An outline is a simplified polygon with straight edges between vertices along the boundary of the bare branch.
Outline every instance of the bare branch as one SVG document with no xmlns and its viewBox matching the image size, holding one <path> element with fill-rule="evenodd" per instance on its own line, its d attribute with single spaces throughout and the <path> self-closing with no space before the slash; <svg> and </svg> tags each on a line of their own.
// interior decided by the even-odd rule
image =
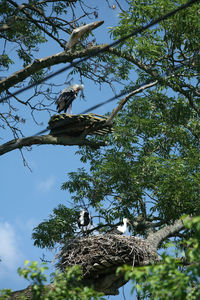
<svg viewBox="0 0 200 300">
<path fill-rule="evenodd" d="M 129 98 L 138 93 L 142 92 L 142 91 L 155 85 L 159 82 L 157 80 L 149 84 L 147 84 L 135 90 L 130 93 L 125 97 L 122 100 L 119 104 L 117 108 L 113 110 L 113 111 L 110 116 L 106 122 L 107 125 L 111 124 L 112 121 L 117 114 L 123 107 L 125 105 Z"/>
<path fill-rule="evenodd" d="M 115 48 L 110 47 L 107 51 L 121 58 L 123 58 L 130 62 L 131 62 L 151 76 L 160 82 L 160 83 L 170 87 L 171 88 L 175 91 L 180 93 L 184 95 L 188 100 L 191 107 L 199 114 L 200 114 L 200 109 L 195 104 L 193 100 L 192 94 L 182 88 L 182 85 L 180 81 L 179 84 L 173 84 L 173 82 L 169 80 L 169 77 L 163 77 L 156 71 L 152 69 L 152 66 L 149 66 L 132 56 L 127 54 L 126 53 Z M 191 91 L 197 96 L 199 97 L 199 94 L 195 92 L 195 90 Z"/>
<path fill-rule="evenodd" d="M 69 49 L 72 49 L 78 41 L 84 34 L 88 33 L 94 29 L 100 26 L 105 22 L 103 21 L 97 21 L 86 25 L 81 26 L 75 29 L 74 29 L 66 46 L 68 50 Z"/>
<path fill-rule="evenodd" d="M 91 147 L 92 148 L 98 148 L 101 146 L 106 146 L 106 142 L 96 142 L 90 141 L 86 139 L 81 136 L 75 137 L 69 136 L 65 136 L 57 137 L 50 135 L 46 135 L 42 136 L 33 136 L 24 138 L 20 138 L 12 140 L 0 146 L 0 155 L 2 155 L 8 152 L 12 151 L 16 149 L 21 149 L 21 148 L 29 146 L 34 145 L 50 144 L 55 145 L 72 146 L 76 145 L 81 146 L 86 145 Z"/>
<path fill-rule="evenodd" d="M 10 25 L 6 24 L 5 24 L 0 27 L 0 31 L 5 31 L 10 29 L 12 27 Z"/>
<path fill-rule="evenodd" d="M 36 73 L 38 71 L 43 69 L 57 64 L 69 62 L 71 63 L 74 59 L 84 57 L 88 55 L 95 55 L 95 53 L 99 52 L 101 49 L 105 47 L 105 43 L 104 45 L 95 46 L 91 48 L 85 49 L 81 51 L 77 51 L 72 53 L 71 51 L 66 52 L 66 51 L 62 52 L 40 59 L 36 59 L 35 61 L 24 68 L 16 72 L 7 78 L 0 81 L 0 93 L 21 82 L 27 78 L 31 75 Z"/>
<path fill-rule="evenodd" d="M 12 0 L 8 0 L 10 3 L 18 9 L 22 11 L 24 13 L 28 20 L 29 20 L 34 23 L 36 27 L 37 27 L 42 31 L 52 38 L 53 39 L 57 41 L 55 42 L 58 42 L 61 47 L 64 48 L 63 42 L 62 44 L 59 39 L 54 36 L 54 35 L 49 32 L 43 27 L 40 24 L 39 26 L 38 20 L 33 19 L 26 10 L 26 6 L 24 4 L 20 5 L 19 5 L 13 1 Z"/>
</svg>

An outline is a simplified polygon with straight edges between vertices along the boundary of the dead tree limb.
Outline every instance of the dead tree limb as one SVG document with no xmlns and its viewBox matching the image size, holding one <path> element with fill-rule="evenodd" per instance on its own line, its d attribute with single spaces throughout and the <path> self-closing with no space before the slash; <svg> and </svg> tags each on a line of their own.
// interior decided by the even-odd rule
<svg viewBox="0 0 200 300">
<path fill-rule="evenodd" d="M 93 148 L 98 148 L 102 146 L 106 146 L 106 142 L 94 142 L 85 138 L 88 135 L 104 135 L 109 133 L 113 131 L 113 129 L 109 124 L 109 127 L 106 123 L 107 117 L 93 114 L 85 115 L 68 115 L 64 113 L 62 114 L 52 116 L 49 121 L 49 125 L 45 131 L 50 130 L 50 134 L 40 136 L 36 135 L 23 138 L 14 139 L 0 146 L 0 156 L 8 152 L 25 147 L 34 145 L 39 144 L 37 145 L 47 144 L 58 145 L 71 146 L 75 145 L 82 146 L 84 145 Z"/>
<path fill-rule="evenodd" d="M 143 86 L 136 89 L 131 92 L 121 100 L 121 101 L 116 109 L 114 109 L 110 116 L 107 120 L 106 123 L 107 125 L 111 124 L 112 121 L 117 114 L 123 107 L 127 102 L 129 98 L 136 94 L 140 93 L 141 92 L 146 89 L 156 85 L 158 82 L 157 80 L 153 82 L 148 84 L 144 85 Z"/>
<path fill-rule="evenodd" d="M 71 49 L 76 45 L 78 41 L 84 34 L 88 33 L 94 29 L 100 26 L 105 22 L 103 21 L 95 21 L 97 22 L 92 22 L 92 23 L 81 26 L 75 29 L 74 29 L 66 46 L 67 49 Z"/>
<path fill-rule="evenodd" d="M 10 141 L 0 146 L 0 155 L 7 153 L 16 149 L 21 149 L 21 148 L 30 146 L 35 145 L 42 145 L 46 144 L 57 145 L 72 146 L 76 145 L 81 146 L 86 145 L 84 146 L 89 146 L 93 148 L 98 148 L 101 146 L 106 146 L 106 142 L 96 142 L 98 143 L 93 142 L 81 137 L 81 136 L 76 137 L 68 136 L 63 136 L 57 137 L 50 135 L 46 135 L 42 136 L 34 136 L 16 139 Z"/>
<path fill-rule="evenodd" d="M 5 79 L 1 80 L 0 83 L 0 93 L 21 82 L 38 71 L 44 68 L 46 68 L 57 64 L 70 62 L 68 63 L 71 63 L 74 59 L 79 58 L 81 58 L 87 56 L 93 56 L 106 46 L 105 45 L 105 44 L 97 46 L 94 46 L 90 48 L 79 51 L 71 52 L 64 51 L 51 56 L 46 57 L 41 59 L 36 59 L 35 61 L 24 68 L 14 73 Z"/>
</svg>

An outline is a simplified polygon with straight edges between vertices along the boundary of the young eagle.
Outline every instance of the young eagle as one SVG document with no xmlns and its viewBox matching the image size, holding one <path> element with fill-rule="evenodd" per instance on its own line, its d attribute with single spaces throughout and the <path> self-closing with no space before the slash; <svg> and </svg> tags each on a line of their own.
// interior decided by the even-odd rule
<svg viewBox="0 0 200 300">
<path fill-rule="evenodd" d="M 127 218 L 123 218 L 123 225 L 121 225 L 114 227 L 106 233 L 109 234 L 119 234 L 121 235 L 125 233 L 127 229 L 127 223 L 131 223 L 130 222 Z"/>
<path fill-rule="evenodd" d="M 73 84 L 75 85 L 71 85 L 61 91 L 61 93 L 59 97 L 56 101 L 58 113 L 59 113 L 64 110 L 65 114 L 66 112 L 69 107 L 69 111 L 71 107 L 72 109 L 72 104 L 73 100 L 77 97 L 79 91 L 84 89 L 84 85 L 83 85 Z"/>
<path fill-rule="evenodd" d="M 93 224 L 92 219 L 88 211 L 86 210 L 82 210 L 79 214 L 79 216 L 77 222 L 80 229 L 81 227 L 81 230 L 83 234 L 83 235 L 88 234 L 88 230 L 92 225 Z"/>
<path fill-rule="evenodd" d="M 92 224 L 92 220 L 90 215 L 88 211 L 86 210 L 82 210 L 79 215 L 78 220 L 77 220 L 79 228 L 84 227 L 85 227 Z"/>
</svg>

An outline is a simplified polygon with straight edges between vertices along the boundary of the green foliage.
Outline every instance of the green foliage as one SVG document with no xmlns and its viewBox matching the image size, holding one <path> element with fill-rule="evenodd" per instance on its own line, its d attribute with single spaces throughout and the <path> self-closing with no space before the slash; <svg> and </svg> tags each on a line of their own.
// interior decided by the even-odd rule
<svg viewBox="0 0 200 300">
<path fill-rule="evenodd" d="M 91 287 L 83 286 L 81 282 L 81 273 L 82 273 L 79 267 L 80 266 L 75 266 L 72 268 L 68 268 L 64 274 L 62 273 L 56 273 L 55 276 L 54 284 L 55 288 L 51 290 L 48 294 L 47 299 L 60 299 L 87 300 L 91 299 L 95 300 L 99 299 L 102 300 L 106 299 L 102 297 L 103 293 L 98 292 L 94 291 Z"/>
<path fill-rule="evenodd" d="M 199 153 L 200 148 L 199 139 L 200 130 L 199 125 L 199 97 L 193 93 L 197 81 L 199 85 L 199 70 L 197 64 L 192 62 L 197 60 L 198 38 L 200 27 L 198 20 L 197 3 L 186 10 L 181 12 L 152 28 L 137 36 L 124 41 L 117 48 L 122 50 L 128 57 L 132 57 L 138 69 L 138 75 L 137 82 L 141 83 L 148 79 L 154 80 L 152 73 L 163 75 L 170 74 L 174 67 L 179 66 L 174 76 L 167 82 L 160 81 L 156 87 L 145 91 L 145 93 L 130 99 L 128 105 L 120 112 L 115 120 L 115 130 L 113 134 L 106 138 L 108 142 L 108 148 L 100 150 L 82 149 L 78 152 L 83 162 L 90 162 L 90 173 L 82 168 L 75 172 L 70 173 L 67 180 L 61 187 L 69 190 L 75 203 L 80 203 L 84 201 L 93 207 L 108 220 L 121 218 L 125 215 L 131 219 L 138 215 L 147 213 L 146 206 L 148 202 L 149 217 L 156 213 L 159 219 L 169 223 L 178 218 L 183 214 L 189 213 L 195 215 L 200 214 L 200 203 L 199 199 L 200 187 L 199 183 L 200 175 Z M 185 1 L 167 1 L 163 0 L 151 1 L 136 1 L 130 1 L 129 9 L 120 13 L 119 24 L 110 30 L 112 37 L 117 40 L 150 21 L 155 19 L 179 6 Z M 129 78 L 129 84 L 126 88 L 131 87 L 132 83 L 130 79 L 134 65 L 124 58 L 113 56 L 109 61 L 114 65 L 109 68 L 109 72 L 119 76 L 121 80 Z M 151 70 L 147 73 L 141 66 L 146 66 Z M 166 88 L 169 83 L 173 90 Z M 111 203 L 108 210 L 107 199 Z M 191 23 L 194 27 L 194 31 L 191 30 Z M 190 82 L 190 88 L 186 84 Z M 189 99 L 192 94 L 192 100 Z"/>
<path fill-rule="evenodd" d="M 45 291 L 45 287 L 44 284 L 46 284 L 47 280 L 47 276 L 43 273 L 49 268 L 44 264 L 46 263 L 42 263 L 39 267 L 38 264 L 38 262 L 34 261 L 30 263 L 28 260 L 26 261 L 25 262 L 25 267 L 23 268 L 18 268 L 18 271 L 19 275 L 28 280 L 32 286 L 32 299 L 36 300 L 37 299 L 41 299 L 42 295 Z"/>
<path fill-rule="evenodd" d="M 0 291 L 0 300 L 4 300 L 9 299 L 7 298 L 11 295 L 12 291 L 9 289 L 3 289 L 1 290 Z"/>
<path fill-rule="evenodd" d="M 118 272 L 124 272 L 126 280 L 132 279 L 133 285 L 132 293 L 135 289 L 141 298 L 139 299 L 164 299 L 168 300 L 173 299 L 180 300 L 184 299 L 189 300 L 197 300 L 200 296 L 200 221 L 200 217 L 196 217 L 191 220 L 187 219 L 183 220 L 186 227 L 193 231 L 189 239 L 180 243 L 180 251 L 177 252 L 175 258 L 174 256 L 170 256 L 165 253 L 161 254 L 161 262 L 155 265 L 133 268 L 129 266 L 125 266 L 118 269 Z M 177 258 L 176 256 L 180 257 L 181 252 L 183 257 Z"/>
<path fill-rule="evenodd" d="M 145 31 L 139 36 L 126 40 L 122 45 L 122 43 L 118 46 L 129 53 L 134 53 L 135 58 L 139 56 L 142 60 L 151 62 L 161 62 L 162 66 L 162 68 L 168 64 L 167 60 L 169 60 L 168 51 L 171 50 L 170 56 L 176 55 L 179 60 L 185 52 L 186 54 L 193 56 L 194 52 L 193 51 L 198 49 L 198 37 L 200 30 L 200 26 L 198 20 L 198 15 L 197 11 L 199 3 L 196 3 L 187 9 L 180 12 L 160 23 L 156 26 Z M 136 0 L 132 0 L 130 3 L 129 9 L 120 13 L 120 20 L 118 25 L 110 30 L 112 36 L 116 39 L 128 34 L 140 27 L 176 8 L 187 1 L 180 1 L 162 0 L 152 1 L 146 0 L 142 3 Z M 160 57 L 164 57 L 165 56 L 162 62 L 160 61 Z"/>
<path fill-rule="evenodd" d="M 9 59 L 8 55 L 4 54 L 3 54 L 1 55 L 0 56 L 0 66 L 5 67 L 7 70 L 9 68 L 9 64 L 14 64 L 14 62 L 10 59 Z"/>
<path fill-rule="evenodd" d="M 46 40 L 42 32 L 34 22 L 30 19 L 33 18 L 36 13 L 34 10 L 30 9 L 28 13 L 29 17 L 27 18 L 23 10 L 18 9 L 13 5 L 11 5 L 8 1 L 2 0 L 0 2 L 0 26 L 4 25 L 8 25 L 9 29 L 2 32 L 1 34 L 1 38 L 8 42 L 19 44 L 20 42 L 20 48 L 17 50 L 19 58 L 23 60 L 25 65 L 31 62 L 33 56 L 30 51 L 37 51 L 36 45 L 46 42 Z M 8 68 L 9 64 L 14 62 L 9 58 L 7 53 L 3 55 L 6 57 L 7 55 L 6 66 L 3 60 L 2 66 Z M 44 5 L 39 8 L 43 9 Z"/>
<path fill-rule="evenodd" d="M 74 237 L 75 233 L 76 227 L 77 212 L 64 206 L 65 205 L 59 205 L 58 207 L 53 210 L 53 214 L 50 215 L 49 219 L 44 221 L 37 226 L 33 231 L 32 237 L 34 240 L 34 245 L 43 248 L 45 247 L 50 248 L 54 247 L 57 242 L 63 241 L 70 238 Z"/>
<path fill-rule="evenodd" d="M 50 300 L 57 299 L 80 300 L 91 300 L 89 299 L 98 300 L 104 300 L 103 294 L 95 291 L 91 287 L 83 286 L 81 282 L 82 277 L 81 275 L 81 271 L 79 266 L 75 266 L 71 268 L 66 269 L 66 273 L 55 272 L 53 280 L 53 284 L 47 286 L 47 276 L 44 272 L 48 270 L 48 268 L 45 263 L 39 264 L 36 261 L 30 262 L 26 260 L 24 268 L 19 268 L 18 272 L 20 276 L 27 280 L 32 287 L 32 293 L 29 299 L 36 300 Z M 9 290 L 0 290 L 0 299 L 3 300 L 10 295 L 11 291 Z M 19 299 L 26 299 L 22 292 Z"/>
<path fill-rule="evenodd" d="M 43 43 L 46 43 L 48 36 L 59 36 L 59 28 L 63 26 L 62 18 L 58 19 L 57 16 L 67 14 L 69 7 L 68 1 L 63 2 L 58 0 L 54 3 L 47 3 L 44 1 L 27 1 L 21 5 L 18 1 L 9 2 L 4 0 L 0 0 L 0 27 L 7 26 L 6 29 L 1 31 L 1 40 L 4 41 L 4 49 L 3 54 L 0 60 L 0 66 L 7 68 L 15 60 L 12 60 L 9 48 L 10 43 L 12 43 L 12 48 L 15 45 L 18 56 L 23 62 L 23 66 L 25 66 L 34 60 L 34 52 L 39 52 L 38 46 Z"/>
<path fill-rule="evenodd" d="M 68 181 L 62 185 L 62 189 L 67 189 L 74 194 L 73 198 L 75 202 L 86 200 L 94 207 L 98 209 L 100 203 L 104 203 L 105 197 L 112 195 L 119 196 L 123 194 L 123 204 L 116 198 L 112 198 L 112 211 L 105 209 L 104 213 L 101 207 L 101 213 L 109 215 L 118 212 L 115 217 L 125 214 L 128 208 L 130 215 L 137 208 L 138 214 L 142 213 L 142 207 L 140 207 L 140 200 L 147 201 L 148 195 L 152 197 L 151 206 L 152 210 L 157 211 L 160 218 L 169 221 L 179 218 L 182 214 L 189 213 L 198 215 L 200 212 L 199 191 L 200 193 L 199 176 L 199 141 L 184 124 L 189 124 L 192 131 L 197 128 L 197 115 L 183 99 L 179 99 L 151 91 L 144 97 L 135 97 L 134 102 L 130 102 L 127 108 L 122 111 L 116 121 L 115 126 L 115 131 L 108 141 L 109 148 L 105 151 L 95 151 L 88 149 L 83 149 L 79 152 L 82 156 L 83 161 L 90 161 L 90 175 L 85 169 L 80 169 L 76 172 L 70 173 Z"/>
<path fill-rule="evenodd" d="M 103 55 L 97 57 L 90 63 L 83 63 L 80 68 L 86 78 L 94 79 L 94 74 L 101 72 L 100 81 L 116 78 L 124 84 L 124 90 L 128 90 L 136 84 L 146 83 L 146 80 L 155 81 L 155 75 L 158 80 L 157 85 L 131 98 L 115 119 L 114 128 L 114 133 L 101 138 L 107 141 L 108 147 L 96 150 L 85 147 L 80 148 L 78 154 L 82 162 L 90 164 L 90 170 L 82 168 L 70 173 L 62 186 L 62 190 L 67 190 L 71 193 L 75 210 L 85 205 L 94 210 L 94 214 L 102 217 L 105 222 L 115 222 L 127 216 L 132 222 L 139 217 L 141 221 L 149 221 L 153 223 L 155 219 L 162 224 L 170 224 L 184 214 L 200 215 L 200 203 L 199 199 L 200 189 L 200 145 L 199 138 L 200 134 L 199 117 L 200 112 L 199 95 L 199 36 L 200 28 L 198 3 L 175 15 L 138 35 L 124 41 L 117 46 L 118 55 L 107 52 Z M 111 36 L 116 40 L 130 33 L 139 27 L 167 13 L 185 2 L 181 0 L 177 1 L 166 0 L 146 1 L 131 0 L 127 9 L 120 13 L 118 25 L 110 29 Z M 62 236 L 54 237 L 54 231 L 49 230 L 45 227 L 41 228 L 40 235 L 43 229 L 50 239 L 59 241 Z M 59 231 L 66 232 L 66 228 L 60 226 Z M 146 236 L 145 227 L 140 234 Z M 133 233 L 138 234 L 137 228 L 133 228 Z M 93 62 L 97 64 L 93 73 Z M 46 222 L 46 226 L 52 227 L 51 223 Z M 72 71 L 78 73 L 78 68 Z M 90 138 L 96 140 L 95 136 Z M 138 73 L 133 73 L 134 69 Z M 104 66 L 101 70 L 100 65 Z"/>
<path fill-rule="evenodd" d="M 157 85 L 131 98 L 115 119 L 114 133 L 101 138 L 109 143 L 106 148 L 96 150 L 82 146 L 78 152 L 82 163 L 90 163 L 90 170 L 83 168 L 69 174 L 61 189 L 71 192 L 75 207 L 70 209 L 62 205 L 58 206 L 49 218 L 35 228 L 32 236 L 36 246 L 50 248 L 63 241 L 74 238 L 76 231 L 77 207 L 88 206 L 106 222 L 113 222 L 123 217 L 128 217 L 133 223 L 136 218 L 144 222 L 150 222 L 153 228 L 159 229 L 166 224 L 171 224 L 185 213 L 194 216 L 200 215 L 200 127 L 199 123 L 200 109 L 199 95 L 200 87 L 199 39 L 200 33 L 199 2 L 138 35 L 125 40 L 115 47 L 117 51 L 113 52 L 109 49 L 103 54 L 83 63 L 71 71 L 69 76 L 79 73 L 81 77 L 85 77 L 100 85 L 105 82 L 113 87 L 115 83 L 122 84 L 124 92 L 136 85 L 158 80 Z M 199 277 L 199 218 L 194 218 L 192 222 L 187 224 L 190 229 L 178 234 L 182 240 L 185 234 L 188 238 L 181 246 L 177 245 L 173 246 L 182 249 L 186 246 L 185 258 L 191 265 L 183 266 L 182 261 L 162 254 L 162 264 L 135 269 L 125 268 L 127 278 L 132 278 L 137 283 L 137 287 L 142 296 L 147 295 L 154 299 L 198 299 Z M 32 62 L 40 44 L 46 42 L 46 32 L 55 37 L 61 37 L 61 28 L 67 28 L 64 34 L 71 32 L 71 26 L 55 16 L 66 16 L 70 1 L 57 1 L 47 5 L 46 1 L 29 1 L 25 9 L 19 9 L 4 0 L 0 0 L 0 26 L 8 25 L 8 29 L 1 33 L 5 43 L 16 43 L 17 53 L 24 66 Z M 116 40 L 185 3 L 187 0 L 146 0 L 142 1 L 130 0 L 127 9 L 120 12 L 118 25 L 110 29 L 111 37 Z M 55 276 L 58 286 L 51 297 L 61 297 L 62 292 L 69 292 L 62 286 L 74 288 L 75 297 L 82 291 L 90 296 L 90 290 L 78 289 L 75 283 L 80 274 L 78 270 L 66 271 L 65 278 L 61 273 Z M 30 268 L 20 269 L 21 274 L 36 285 L 36 298 L 43 293 L 43 283 L 46 279 L 36 263 L 31 263 Z M 0 58 L 0 65 L 7 70 L 13 61 L 6 47 Z M 31 77 L 31 83 L 43 78 L 44 72 L 42 70 Z M 145 225 L 141 233 L 134 227 L 132 233 L 146 236 L 147 232 Z M 84 40 L 76 46 L 80 50 L 89 44 Z M 67 294 L 70 299 L 74 299 L 72 294 Z M 193 238 L 189 239 L 189 234 L 194 234 Z M 3 290 L 2 297 L 7 293 Z M 79 299 L 85 299 L 83 294 Z M 94 141 L 97 137 L 91 137 Z"/>
</svg>

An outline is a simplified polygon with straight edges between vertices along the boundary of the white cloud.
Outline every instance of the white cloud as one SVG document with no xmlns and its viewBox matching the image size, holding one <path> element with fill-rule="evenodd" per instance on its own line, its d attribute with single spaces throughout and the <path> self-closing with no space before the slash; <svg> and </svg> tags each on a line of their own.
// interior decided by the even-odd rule
<svg viewBox="0 0 200 300">
<path fill-rule="evenodd" d="M 13 271 L 17 271 L 16 270 L 23 257 L 22 253 L 19 249 L 17 242 L 17 237 L 15 232 L 12 226 L 7 222 L 0 222 L 0 260 L 1 258 L 0 267 L 0 278 L 4 276 L 9 272 Z"/>
<path fill-rule="evenodd" d="M 39 183 L 38 182 L 37 189 L 43 192 L 49 192 L 50 190 L 53 186 L 55 182 L 55 180 L 54 176 L 50 176 L 50 177 L 45 180 L 44 180 Z"/>
</svg>

